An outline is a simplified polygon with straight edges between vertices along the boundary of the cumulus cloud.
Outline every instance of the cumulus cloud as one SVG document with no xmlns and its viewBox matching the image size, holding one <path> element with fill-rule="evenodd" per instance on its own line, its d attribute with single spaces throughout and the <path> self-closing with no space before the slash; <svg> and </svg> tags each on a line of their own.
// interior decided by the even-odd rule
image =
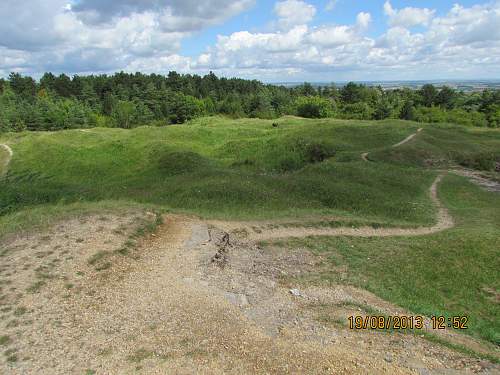
<svg viewBox="0 0 500 375">
<path fill-rule="evenodd" d="M 371 47 L 373 42 L 363 36 L 363 31 L 369 23 L 371 16 L 367 13 L 359 13 L 356 24 L 350 25 L 336 25 L 312 27 L 302 24 L 285 31 L 279 31 L 266 33 L 236 32 L 228 36 L 219 36 L 217 44 L 200 57 L 193 67 L 199 68 L 207 66 L 222 72 L 236 71 L 254 74 L 258 72 L 264 77 L 272 71 L 280 70 L 289 74 L 302 72 L 310 70 L 319 72 L 331 69 L 345 69 L 350 66 L 354 67 L 360 64 L 364 56 Z"/>
<path fill-rule="evenodd" d="M 288 29 L 295 26 L 309 23 L 314 17 L 316 13 L 316 8 L 312 5 L 300 0 L 283 0 L 285 1 L 280 1 L 275 4 L 275 12 L 279 19 L 278 22 L 279 26 L 283 29 Z"/>
<path fill-rule="evenodd" d="M 207 0 L 202 2 L 193 0 L 80 0 L 72 5 L 66 0 L 28 0 L 23 2 L 16 0 L 1 0 L 0 5 L 0 67 L 3 76 L 6 70 L 17 70 L 33 73 L 49 70 L 84 73 L 119 70 L 127 67 L 140 66 L 140 62 L 149 59 L 168 63 L 175 60 L 183 39 L 207 27 L 220 23 L 252 6 L 255 0 Z M 19 61 L 19 56 L 29 55 L 25 62 L 14 64 L 11 61 Z"/>
<path fill-rule="evenodd" d="M 169 31 L 195 31 L 218 23 L 247 9 L 254 4 L 254 0 L 210 0 L 206 1 L 192 0 L 82 0 L 75 5 L 70 9 L 82 20 L 87 23 L 95 24 L 112 22 L 116 18 L 128 17 L 133 14 L 142 13 L 151 13 L 160 14 L 162 22 L 161 25 L 164 30 Z"/>
<path fill-rule="evenodd" d="M 391 26 L 410 27 L 421 25 L 427 26 L 433 18 L 435 11 L 427 8 L 420 8 L 408 7 L 398 10 L 393 8 L 389 0 L 384 3 L 384 10 L 385 14 L 389 17 L 389 22 Z"/>
<path fill-rule="evenodd" d="M 243 30 L 218 36 L 216 42 L 197 56 L 184 56 L 180 53 L 182 41 L 196 31 L 219 22 L 251 6 L 254 0 L 209 0 L 204 2 L 168 0 L 114 1 L 80 0 L 75 6 L 68 6 L 68 0 L 2 0 L 0 4 L 0 58 L 0 75 L 5 76 L 11 71 L 37 74 L 48 70 L 71 73 L 110 72 L 120 70 L 165 73 L 171 70 L 202 74 L 212 70 L 219 74 L 272 80 L 292 78 L 298 80 L 358 79 L 383 78 L 430 78 L 442 75 L 449 77 L 497 77 L 500 60 L 500 0 L 467 7 L 455 4 L 446 14 L 438 16 L 432 10 L 419 8 L 395 9 L 389 1 L 379 3 L 389 19 L 388 29 L 376 36 L 367 34 L 374 15 L 362 11 L 351 23 L 314 25 L 312 21 L 318 11 L 314 6 L 299 0 L 278 1 L 275 5 L 275 27 L 266 32 Z M 418 32 L 411 27 L 419 25 Z"/>
</svg>

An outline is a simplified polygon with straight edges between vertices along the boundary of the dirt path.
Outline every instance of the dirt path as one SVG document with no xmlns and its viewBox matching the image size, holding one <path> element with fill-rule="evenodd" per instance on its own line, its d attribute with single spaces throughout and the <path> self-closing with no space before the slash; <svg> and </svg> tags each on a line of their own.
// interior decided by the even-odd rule
<svg viewBox="0 0 500 375">
<path fill-rule="evenodd" d="M 410 141 L 415 137 L 416 137 L 418 133 L 420 133 L 423 129 L 424 128 L 419 128 L 417 131 L 417 133 L 415 133 L 409 136 L 402 141 L 392 146 L 393 147 L 398 147 Z"/>
<path fill-rule="evenodd" d="M 169 215 L 156 234 L 146 238 L 130 256 L 111 258 L 109 267 L 97 270 L 88 262 L 100 251 L 110 251 L 126 241 L 138 220 L 136 214 L 117 217 L 92 217 L 59 225 L 45 233 L 21 236 L 2 246 L 4 250 L 0 278 L 4 287 L 0 323 L 4 356 L 0 355 L 0 372 L 12 374 L 163 374 L 167 373 L 186 374 L 196 373 L 215 374 L 275 373 L 348 374 L 438 374 L 446 373 L 471 374 L 464 369 L 486 374 L 496 370 L 495 365 L 466 357 L 412 335 L 351 330 L 325 322 L 324 317 L 347 319 L 347 315 L 365 313 L 347 304 L 359 300 L 371 303 L 365 294 L 344 287 L 303 289 L 297 297 L 280 280 L 281 275 L 312 271 L 317 259 L 308 254 L 290 251 L 270 252 L 250 244 L 224 238 L 224 231 L 208 228 L 207 224 L 195 218 Z"/>
<path fill-rule="evenodd" d="M 495 192 L 500 193 L 500 182 L 487 178 L 481 174 L 481 172 L 461 167 L 456 167 L 452 169 L 451 168 L 450 172 L 467 178 L 475 184 L 480 186 L 486 190 L 491 192 Z"/>
<path fill-rule="evenodd" d="M 7 155 L 7 157 L 3 163 L 4 164 L 0 166 L 0 176 L 2 176 L 6 174 L 8 169 L 8 167 L 13 156 L 13 150 L 6 144 L 0 144 L 0 148 L 2 148 L 6 151 Z"/>
<path fill-rule="evenodd" d="M 409 142 L 410 141 L 414 138 L 422 131 L 423 131 L 423 128 L 419 128 L 416 133 L 410 135 L 406 138 L 400 142 L 392 146 L 394 148 L 400 147 L 402 145 Z M 361 158 L 365 161 L 367 162 L 369 161 L 368 157 L 369 153 L 367 152 L 361 154 Z"/>
<path fill-rule="evenodd" d="M 257 223 L 214 221 L 209 221 L 210 224 L 247 240 L 254 241 L 266 240 L 290 237 L 323 236 L 345 236 L 368 237 L 409 236 L 415 236 L 426 235 L 442 231 L 454 227 L 453 219 L 438 198 L 437 188 L 444 175 L 440 175 L 434 181 L 429 190 L 429 195 L 437 210 L 437 223 L 431 227 L 423 227 L 411 229 L 393 228 L 381 228 L 363 227 L 357 228 L 347 227 L 325 228 L 285 227 L 279 225 L 271 226 L 262 226 Z"/>
</svg>

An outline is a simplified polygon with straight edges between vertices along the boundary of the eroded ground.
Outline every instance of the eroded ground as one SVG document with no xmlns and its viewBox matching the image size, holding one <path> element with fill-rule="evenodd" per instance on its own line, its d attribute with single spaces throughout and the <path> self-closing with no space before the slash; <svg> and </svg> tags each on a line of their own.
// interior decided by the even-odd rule
<svg viewBox="0 0 500 375">
<path fill-rule="evenodd" d="M 457 353 L 412 334 L 352 331 L 345 327 L 347 315 L 367 313 L 364 306 L 387 312 L 397 313 L 402 311 L 368 293 L 345 286 L 300 288 L 292 294 L 289 276 L 312 272 L 321 267 L 321 259 L 307 252 L 270 248 L 263 249 L 251 242 L 191 217 L 168 215 L 153 235 L 138 236 L 155 219 L 152 213 L 131 213 L 118 217 L 109 214 L 78 219 L 55 226 L 45 233 L 27 235 L 9 240 L 1 245 L 1 346 L 0 372 L 15 374 L 77 374 L 252 373 L 401 374 L 424 374 L 499 373 L 498 365 Z M 483 345 L 466 338 L 479 350 Z"/>
</svg>

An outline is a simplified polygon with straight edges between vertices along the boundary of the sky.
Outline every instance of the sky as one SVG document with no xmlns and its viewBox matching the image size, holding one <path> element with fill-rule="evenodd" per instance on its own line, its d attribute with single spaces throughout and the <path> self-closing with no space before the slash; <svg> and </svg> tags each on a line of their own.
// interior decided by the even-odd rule
<svg viewBox="0 0 500 375">
<path fill-rule="evenodd" d="M 121 71 L 166 74 L 170 71 L 203 75 L 211 71 L 221 76 L 257 79 L 267 82 L 299 82 L 409 80 L 464 79 L 500 79 L 500 0 L 481 1 L 467 0 L 412 1 L 392 0 L 175 0 L 0 0 L 0 77 L 13 72 L 39 77 L 45 72 L 85 75 Z"/>
</svg>

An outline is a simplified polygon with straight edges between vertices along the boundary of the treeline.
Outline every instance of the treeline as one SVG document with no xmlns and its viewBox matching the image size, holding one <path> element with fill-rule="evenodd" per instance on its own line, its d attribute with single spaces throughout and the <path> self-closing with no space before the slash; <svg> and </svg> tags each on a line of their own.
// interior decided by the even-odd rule
<svg viewBox="0 0 500 375">
<path fill-rule="evenodd" d="M 129 74 L 121 72 L 113 75 L 69 76 L 63 74 L 56 76 L 48 72 L 37 82 L 33 78 L 13 73 L 6 79 L 0 79 L 0 131 L 49 130 L 95 127 L 113 127 L 130 128 L 142 125 L 163 125 L 183 123 L 195 117 L 219 114 L 235 117 L 253 117 L 270 119 L 289 114 L 312 118 L 331 117 L 362 120 L 396 118 L 424 122 L 446 122 L 474 126 L 500 127 L 500 90 L 487 90 L 480 93 L 464 93 L 445 87 L 439 89 L 432 85 L 426 85 L 418 90 L 404 89 L 390 90 L 351 83 L 339 88 L 333 86 L 315 87 L 308 83 L 292 88 L 269 85 L 253 80 L 218 78 L 213 72 L 203 77 L 196 75 L 181 75 L 173 71 L 166 76 L 159 75 Z"/>
</svg>

